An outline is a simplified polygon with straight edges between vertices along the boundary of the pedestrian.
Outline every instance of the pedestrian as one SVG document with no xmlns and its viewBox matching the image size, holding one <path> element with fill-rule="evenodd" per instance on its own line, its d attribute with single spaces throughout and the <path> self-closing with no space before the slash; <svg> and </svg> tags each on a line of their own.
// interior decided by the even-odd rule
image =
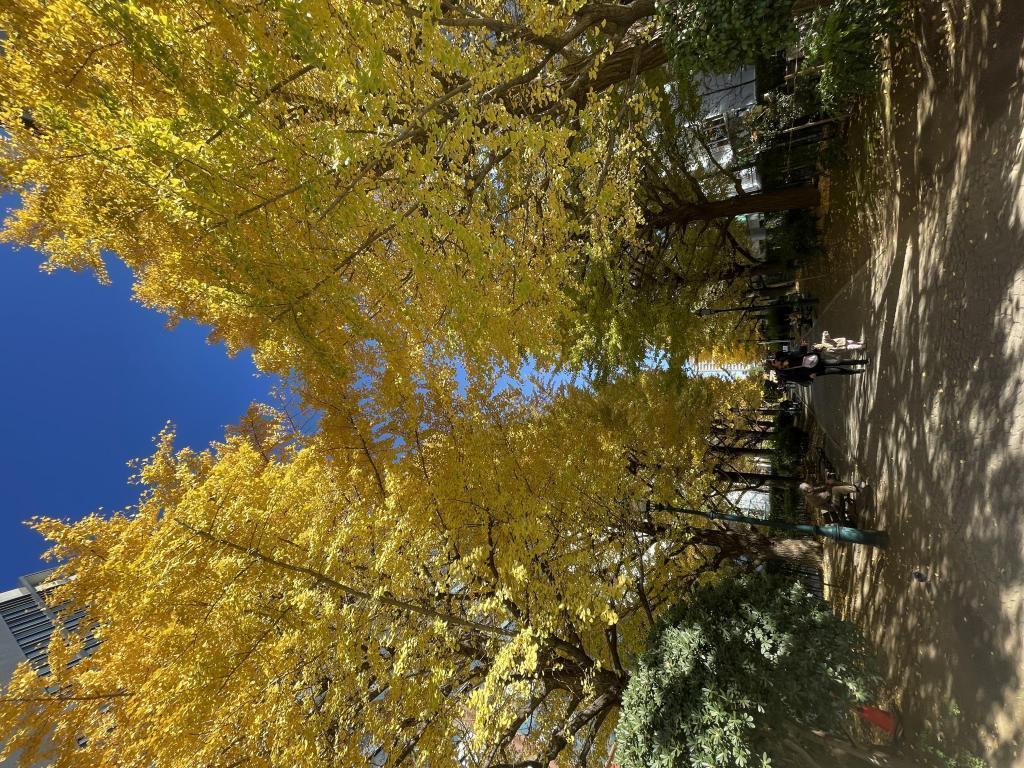
<svg viewBox="0 0 1024 768">
<path fill-rule="evenodd" d="M 853 375 L 862 373 L 868 360 L 864 359 L 837 360 L 827 361 L 819 353 L 808 351 L 778 352 L 774 359 L 769 360 L 769 365 L 780 381 L 796 383 L 808 387 L 818 376 L 833 375 Z"/>
<path fill-rule="evenodd" d="M 857 494 L 859 488 L 855 485 L 846 483 L 844 484 L 836 483 L 832 480 L 828 480 L 822 485 L 814 486 L 807 482 L 800 483 L 799 488 L 803 493 L 807 504 L 817 509 L 825 511 L 840 511 L 841 504 L 847 497 Z"/>
<path fill-rule="evenodd" d="M 816 355 L 830 366 L 841 366 L 857 363 L 868 363 L 867 357 L 863 355 L 864 343 L 843 337 L 834 340 L 826 330 L 822 335 L 822 342 L 810 346 L 803 340 L 800 346 L 793 350 L 776 353 L 775 359 L 788 362 L 788 368 L 807 364 L 802 360 L 811 355 Z"/>
<path fill-rule="evenodd" d="M 828 355 L 838 356 L 842 357 L 851 352 L 863 352 L 865 348 L 863 342 L 858 341 L 845 337 L 832 338 L 828 331 L 823 331 L 821 342 L 814 345 L 815 349 Z"/>
</svg>

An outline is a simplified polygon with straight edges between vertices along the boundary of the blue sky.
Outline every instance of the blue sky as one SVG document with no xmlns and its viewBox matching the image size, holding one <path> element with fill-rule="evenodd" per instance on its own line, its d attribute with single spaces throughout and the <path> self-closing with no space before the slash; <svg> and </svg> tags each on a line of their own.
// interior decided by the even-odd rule
<svg viewBox="0 0 1024 768">
<path fill-rule="evenodd" d="M 131 301 L 131 274 L 119 263 L 111 263 L 112 286 L 100 286 L 91 274 L 62 271 L 50 276 L 39 271 L 41 256 L 29 250 L 0 245 L 0 399 L 5 411 L 0 419 L 0 591 L 14 586 L 18 576 L 44 567 L 38 559 L 45 547 L 41 538 L 21 523 L 36 514 L 75 519 L 101 507 L 110 511 L 133 503 L 139 489 L 128 484 L 130 459 L 151 454 L 153 438 L 168 420 L 176 425 L 179 444 L 201 447 L 222 436 L 224 425 L 234 422 L 253 400 L 266 400 L 275 380 L 258 374 L 247 354 L 230 359 L 223 346 L 206 343 L 207 330 L 187 321 L 168 331 L 163 316 Z M 1 209 L 11 208 L 13 198 L 0 198 Z"/>
</svg>

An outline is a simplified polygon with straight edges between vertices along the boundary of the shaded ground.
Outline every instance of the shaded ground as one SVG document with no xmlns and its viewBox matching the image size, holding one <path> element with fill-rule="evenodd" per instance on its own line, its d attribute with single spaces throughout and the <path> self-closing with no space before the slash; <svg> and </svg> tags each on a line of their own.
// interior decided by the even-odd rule
<svg viewBox="0 0 1024 768">
<path fill-rule="evenodd" d="M 888 529 L 892 544 L 884 554 L 828 547 L 828 575 L 836 605 L 865 625 L 883 650 L 909 732 L 920 732 L 941 718 L 954 723 L 960 741 L 987 756 L 993 766 L 1024 766 L 1024 311 L 1024 134 L 1024 0 L 927 0 L 915 20 L 914 37 L 897 50 L 885 105 L 853 130 L 847 169 L 832 176 L 829 262 L 802 280 L 802 288 L 821 297 L 819 325 L 837 335 L 864 336 L 873 354 L 871 370 L 862 377 L 829 377 L 816 384 L 808 399 L 839 469 L 872 485 L 861 526 Z M 916 567 L 928 572 L 931 582 L 918 585 L 910 575 Z"/>
</svg>

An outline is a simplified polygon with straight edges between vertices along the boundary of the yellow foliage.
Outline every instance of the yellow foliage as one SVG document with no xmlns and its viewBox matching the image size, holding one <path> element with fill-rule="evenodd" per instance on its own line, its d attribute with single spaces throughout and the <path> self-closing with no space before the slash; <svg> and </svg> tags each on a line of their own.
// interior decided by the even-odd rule
<svg viewBox="0 0 1024 768">
<path fill-rule="evenodd" d="M 201 453 L 173 448 L 171 432 L 163 433 L 140 474 L 147 487 L 135 511 L 107 519 L 95 515 L 75 524 L 38 520 L 66 579 L 54 599 L 85 607 L 100 644 L 94 654 L 69 667 L 82 639 L 55 634 L 50 650 L 52 676 L 38 679 L 27 666 L 18 671 L 0 713 L 7 749 L 60 768 L 92 766 L 356 766 L 375 753 L 417 765 L 498 765 L 517 755 L 571 756 L 585 750 L 596 763 L 607 751 L 607 738 L 629 663 L 642 648 L 653 616 L 691 581 L 699 562 L 686 521 L 640 512 L 637 498 L 685 504 L 704 487 L 703 434 L 732 385 L 713 379 L 679 383 L 658 372 L 596 390 L 579 389 L 529 396 L 514 388 L 486 397 L 476 389 L 436 406 L 437 422 L 387 460 L 367 459 L 373 448 L 329 446 L 322 436 L 289 442 L 271 414 L 251 413 L 224 441 Z"/>
<path fill-rule="evenodd" d="M 414 397 L 418 380 L 440 360 L 462 359 L 473 369 L 505 362 L 514 370 L 527 355 L 549 363 L 559 348 L 567 307 L 564 292 L 580 264 L 599 258 L 636 227 L 637 137 L 648 131 L 647 86 L 634 78 L 626 90 L 607 87 L 630 76 L 611 66 L 654 35 L 653 2 L 626 6 L 489 1 L 465 7 L 419 0 L 384 2 L 285 0 L 254 3 L 232 0 L 9 0 L 0 9 L 0 27 L 7 32 L 0 74 L 1 178 L 23 201 L 2 236 L 45 252 L 48 267 L 92 268 L 104 278 L 103 249 L 117 255 L 135 271 L 137 297 L 148 306 L 210 325 L 232 351 L 251 347 L 260 366 L 286 377 L 298 372 L 310 405 L 332 412 L 372 395 L 386 411 Z M 631 14 L 613 38 L 600 30 L 614 14 Z"/>
<path fill-rule="evenodd" d="M 671 313 L 647 313 L 640 295 L 616 296 L 621 263 L 643 252 L 644 213 L 637 199 L 652 121 L 667 97 L 639 74 L 660 62 L 652 2 L 386 0 L 6 0 L 1 6 L 0 179 L 22 199 L 1 237 L 43 250 L 49 267 L 91 268 L 105 280 L 104 252 L 114 253 L 135 271 L 137 297 L 148 306 L 209 325 L 232 352 L 252 348 L 258 365 L 295 384 L 321 418 L 315 436 L 298 435 L 271 411 L 254 409 L 209 451 L 176 450 L 169 429 L 139 473 L 147 490 L 131 513 L 77 522 L 38 521 L 66 578 L 55 599 L 86 607 L 100 647 L 77 663 L 82 637 L 54 634 L 49 679 L 20 669 L 0 710 L 5 749 L 58 767 L 355 766 L 387 756 L 391 764 L 496 766 L 528 756 L 594 764 L 603 758 L 628 668 L 659 610 L 695 580 L 702 565 L 692 527 L 643 503 L 698 504 L 710 488 L 704 438 L 721 403 L 741 395 L 735 385 L 654 371 L 594 387 L 525 393 L 503 385 L 502 373 L 566 362 L 565 347 L 609 346 L 615 367 L 667 338 L 677 358 L 710 339 L 714 326 L 692 326 L 691 304 L 707 300 L 713 256 L 666 281 L 658 296 Z M 579 297 L 604 312 L 594 323 L 570 315 Z M 642 319 L 640 334 L 622 334 L 629 317 Z"/>
</svg>

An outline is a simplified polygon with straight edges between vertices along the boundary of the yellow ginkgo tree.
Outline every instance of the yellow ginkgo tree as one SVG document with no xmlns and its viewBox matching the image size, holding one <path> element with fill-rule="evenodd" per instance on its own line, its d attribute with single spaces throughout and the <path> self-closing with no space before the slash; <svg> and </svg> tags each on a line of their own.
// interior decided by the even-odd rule
<svg viewBox="0 0 1024 768">
<path fill-rule="evenodd" d="M 716 269 L 690 268 L 687 255 L 709 238 L 690 233 L 674 279 L 684 285 L 655 298 L 680 310 L 637 334 L 615 317 L 637 315 L 666 270 L 633 274 L 629 264 L 670 235 L 652 235 L 694 219 L 732 219 L 749 201 L 713 200 L 674 169 L 688 191 L 662 177 L 658 121 L 683 103 L 670 86 L 653 0 L 624 3 L 530 0 L 9 0 L 0 10 L 3 39 L 0 72 L 0 179 L 22 199 L 3 237 L 42 250 L 50 267 L 93 268 L 102 278 L 104 250 L 124 260 L 135 271 L 137 297 L 149 306 L 210 325 L 232 350 L 252 348 L 262 368 L 299 379 L 311 405 L 347 408 L 366 395 L 353 391 L 372 380 L 372 396 L 389 407 L 410 397 L 436 360 L 462 359 L 470 369 L 533 360 L 581 365 L 596 347 L 610 347 L 612 364 L 642 360 L 652 338 L 681 354 L 723 333 L 687 311 L 715 294 Z M 613 298 L 622 290 L 640 293 L 629 301 Z"/>
<path fill-rule="evenodd" d="M 435 406 L 437 422 L 388 462 L 373 464 L 358 445 L 347 451 L 283 431 L 279 422 L 252 414 L 223 441 L 204 453 L 174 449 L 169 432 L 140 472 L 146 489 L 136 509 L 110 518 L 93 516 L 72 525 L 47 519 L 35 523 L 64 563 L 55 600 L 86 608 L 99 644 L 94 653 L 71 664 L 84 638 L 57 633 L 50 645 L 50 677 L 39 678 L 26 666 L 16 674 L 0 707 L 0 729 L 7 750 L 61 768 L 92 766 L 310 766 L 409 765 L 546 766 L 550 760 L 593 766 L 608 758 L 608 740 L 630 669 L 656 617 L 716 564 L 711 556 L 732 534 L 650 511 L 649 500 L 692 505 L 709 487 L 703 440 L 712 413 L 737 387 L 713 378 L 673 384 L 666 373 L 606 387 L 527 395 L 513 388 L 487 398 L 470 393 Z"/>
<path fill-rule="evenodd" d="M 665 204 L 648 194 L 660 115 L 671 100 L 654 4 L 531 0 L 11 0 L 0 7 L 0 177 L 22 200 L 3 237 L 44 251 L 50 267 L 92 268 L 103 278 L 106 251 L 132 267 L 139 300 L 172 316 L 202 321 L 233 351 L 253 349 L 258 365 L 291 381 L 318 416 L 316 434 L 304 435 L 253 413 L 209 451 L 174 450 L 169 433 L 140 473 L 146 489 L 135 510 L 72 524 L 38 521 L 62 563 L 57 599 L 86 609 L 100 646 L 79 660 L 82 638 L 58 633 L 51 644 L 51 677 L 18 672 L 0 709 L 4 749 L 63 768 L 83 766 L 356 766 L 370 763 L 538 768 L 556 760 L 593 764 L 602 760 L 631 662 L 660 611 L 727 558 L 765 541 L 654 510 L 695 506 L 715 490 L 704 438 L 725 402 L 749 399 L 749 388 L 714 379 L 681 379 L 677 367 L 529 394 L 504 378 L 524 366 L 582 365 L 596 346 L 612 350 L 610 367 L 643 362 L 660 343 L 678 358 L 730 342 L 726 324 L 696 318 L 691 308 L 723 294 L 713 245 L 732 235 L 727 224 L 689 231 L 685 222 L 732 217 L 747 205 L 668 190 Z M 665 284 L 658 300 L 675 314 L 645 313 L 643 294 L 625 289 Z M 667 247 L 673 257 L 647 268 L 650 247 Z"/>
<path fill-rule="evenodd" d="M 253 348 L 261 366 L 283 373 L 300 372 L 309 389 L 323 398 L 385 368 L 394 373 L 374 394 L 411 387 L 424 357 L 442 351 L 474 362 L 552 356 L 564 312 L 560 291 L 569 264 L 596 258 L 619 236 L 609 226 L 637 219 L 632 196 L 637 152 L 629 137 L 646 129 L 641 118 L 610 143 L 608 127 L 647 99 L 647 88 L 613 89 L 665 60 L 656 38 L 653 3 L 444 2 L 299 0 L 235 1 L 14 0 L 0 9 L 0 28 L 6 32 L 0 69 L 0 116 L 5 132 L 0 174 L 22 203 L 5 237 L 43 250 L 52 266 L 91 267 L 102 276 L 104 248 L 125 261 L 137 274 L 137 296 L 150 306 L 211 325 L 231 349 Z"/>
</svg>

